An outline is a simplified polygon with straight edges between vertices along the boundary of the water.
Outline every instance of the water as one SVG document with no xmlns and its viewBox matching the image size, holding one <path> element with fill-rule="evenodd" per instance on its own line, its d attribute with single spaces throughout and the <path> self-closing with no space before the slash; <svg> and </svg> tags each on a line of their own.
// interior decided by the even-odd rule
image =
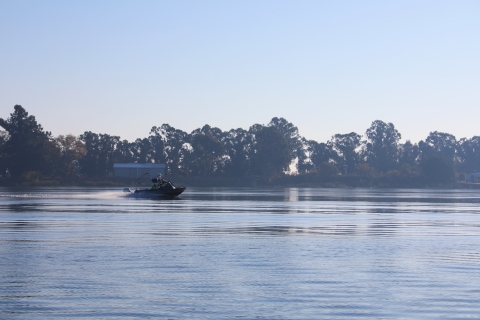
<svg viewBox="0 0 480 320">
<path fill-rule="evenodd" d="M 0 319 L 51 319 L 55 318 L 98 319 L 340 319 L 361 318 L 402 319 L 408 318 L 443 319 L 480 318 L 480 195 L 478 191 L 448 190 L 295 189 L 189 188 L 176 200 L 133 199 L 124 197 L 120 189 L 60 188 L 4 189 L 0 190 Z"/>
</svg>

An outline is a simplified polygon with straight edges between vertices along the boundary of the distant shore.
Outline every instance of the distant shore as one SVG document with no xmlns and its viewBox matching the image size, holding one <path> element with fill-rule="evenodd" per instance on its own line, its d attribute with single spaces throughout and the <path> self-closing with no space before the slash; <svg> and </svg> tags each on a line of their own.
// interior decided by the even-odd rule
<svg viewBox="0 0 480 320">
<path fill-rule="evenodd" d="M 380 178 L 367 178 L 356 176 L 342 176 L 319 179 L 314 177 L 307 178 L 296 176 L 287 176 L 275 178 L 267 178 L 258 176 L 244 177 L 172 177 L 165 177 L 177 186 L 198 187 L 262 187 L 279 188 L 300 187 L 323 188 L 415 188 L 464 189 L 480 189 L 480 183 L 453 182 L 446 184 L 428 184 L 421 181 L 411 181 L 410 183 L 403 181 L 386 181 Z M 0 186 L 8 186 L 12 187 L 27 186 L 70 186 L 93 187 L 134 187 L 137 179 L 127 178 L 101 178 L 77 177 L 75 178 L 44 178 L 34 181 L 17 181 L 13 179 L 0 179 Z M 138 183 L 139 186 L 147 186 L 151 185 L 150 181 L 144 180 Z"/>
</svg>

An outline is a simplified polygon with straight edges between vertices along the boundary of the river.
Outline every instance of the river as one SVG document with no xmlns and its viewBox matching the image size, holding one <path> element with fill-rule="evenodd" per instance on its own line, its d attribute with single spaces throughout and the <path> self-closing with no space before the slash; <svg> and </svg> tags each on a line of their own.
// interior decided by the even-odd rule
<svg viewBox="0 0 480 320">
<path fill-rule="evenodd" d="M 345 319 L 358 318 L 397 319 L 461 319 L 480 318 L 480 192 L 474 190 L 340 189 L 290 188 L 285 189 L 213 188 L 189 188 L 177 199 L 134 199 L 125 197 L 120 188 L 39 188 L 23 189 L 0 188 L 0 319 L 7 319 L 278 319 Z"/>
</svg>

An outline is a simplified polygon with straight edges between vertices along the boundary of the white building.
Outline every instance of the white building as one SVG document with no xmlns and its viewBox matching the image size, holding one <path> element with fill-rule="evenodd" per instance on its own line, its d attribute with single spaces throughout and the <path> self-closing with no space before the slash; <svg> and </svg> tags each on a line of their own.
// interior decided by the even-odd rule
<svg viewBox="0 0 480 320">
<path fill-rule="evenodd" d="M 164 175 L 165 168 L 165 164 L 161 164 L 147 163 L 143 164 L 131 163 L 114 163 L 113 168 L 113 176 L 118 177 L 139 178 L 146 173 L 149 173 L 152 178 L 160 174 Z"/>
<path fill-rule="evenodd" d="M 464 180 L 467 182 L 476 183 L 480 183 L 480 172 L 474 172 L 476 173 L 471 173 L 466 175 L 466 179 Z"/>
</svg>

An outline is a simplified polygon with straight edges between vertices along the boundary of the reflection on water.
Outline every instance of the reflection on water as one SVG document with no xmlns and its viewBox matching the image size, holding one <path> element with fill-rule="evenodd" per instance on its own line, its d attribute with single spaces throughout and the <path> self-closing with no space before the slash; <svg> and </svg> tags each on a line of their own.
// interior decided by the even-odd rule
<svg viewBox="0 0 480 320">
<path fill-rule="evenodd" d="M 121 190 L 74 188 L 5 189 L 0 190 L 0 318 L 24 319 L 79 318 L 125 319 L 132 318 L 192 319 L 259 318 L 273 319 L 364 318 L 477 318 L 480 313 L 480 238 L 480 196 L 477 191 L 449 190 L 302 189 L 189 188 L 179 199 L 133 199 L 124 197 Z"/>
</svg>

